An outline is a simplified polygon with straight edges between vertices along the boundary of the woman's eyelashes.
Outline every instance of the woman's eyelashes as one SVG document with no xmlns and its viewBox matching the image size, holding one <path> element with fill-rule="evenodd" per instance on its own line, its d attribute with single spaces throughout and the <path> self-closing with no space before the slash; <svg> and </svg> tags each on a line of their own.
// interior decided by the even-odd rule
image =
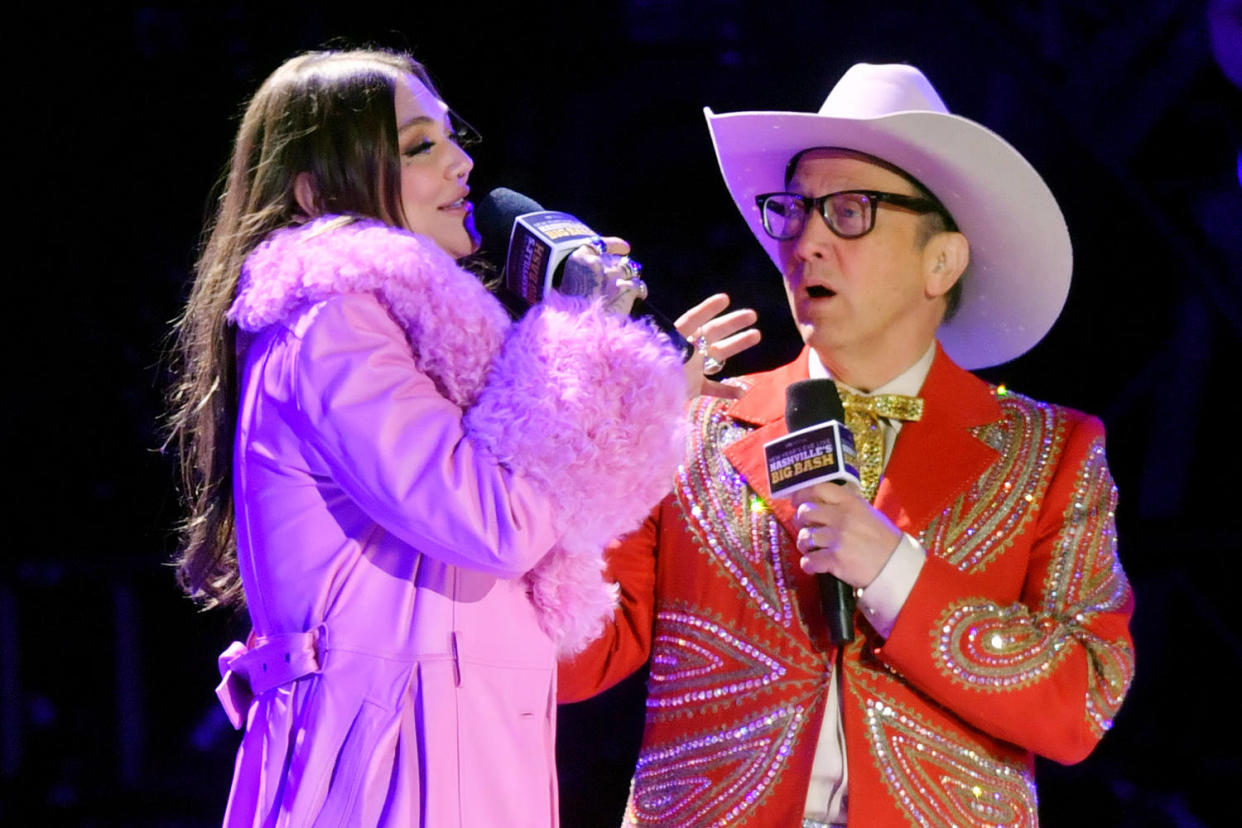
<svg viewBox="0 0 1242 828">
<path fill-rule="evenodd" d="M 403 156 L 410 157 L 414 157 L 429 152 L 435 146 L 435 142 L 428 139 L 424 139 L 416 142 L 407 149 L 402 152 Z"/>
<path fill-rule="evenodd" d="M 402 152 L 402 156 L 413 157 L 427 153 L 434 149 L 440 141 L 431 137 L 424 137 L 415 141 L 412 145 Z M 443 133 L 444 139 L 452 142 L 462 147 L 473 138 L 467 131 L 458 131 L 446 126 Z"/>
</svg>

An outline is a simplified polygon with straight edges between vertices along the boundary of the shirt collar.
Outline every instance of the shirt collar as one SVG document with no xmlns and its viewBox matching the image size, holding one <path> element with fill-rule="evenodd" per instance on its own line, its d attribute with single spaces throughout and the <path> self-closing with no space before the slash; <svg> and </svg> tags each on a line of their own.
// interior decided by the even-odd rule
<svg viewBox="0 0 1242 828">
<path fill-rule="evenodd" d="M 899 394 L 917 397 L 930 370 L 936 351 L 936 344 L 934 339 L 920 358 L 891 380 L 870 392 L 862 392 L 844 383 L 840 384 L 851 392 L 868 396 L 882 394 Z M 810 378 L 831 378 L 831 374 L 823 364 L 814 349 L 809 349 L 808 365 Z"/>
</svg>

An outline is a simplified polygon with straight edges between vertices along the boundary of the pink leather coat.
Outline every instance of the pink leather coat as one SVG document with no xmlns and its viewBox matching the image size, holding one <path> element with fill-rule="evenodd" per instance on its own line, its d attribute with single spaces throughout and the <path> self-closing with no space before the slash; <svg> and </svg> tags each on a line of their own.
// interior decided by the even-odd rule
<svg viewBox="0 0 1242 828">
<path fill-rule="evenodd" d="M 254 634 L 221 655 L 221 697 L 237 725 L 245 724 L 225 825 L 544 826 L 557 825 L 554 757 L 556 655 L 577 650 L 600 629 L 614 599 L 600 572 L 602 543 L 635 525 L 662 493 L 681 452 L 682 379 L 675 353 L 644 325 L 607 314 L 581 300 L 555 299 L 512 326 L 494 299 L 427 240 L 377 223 L 331 218 L 274 234 L 248 258 L 232 316 L 243 352 L 234 472 L 239 562 Z"/>
</svg>

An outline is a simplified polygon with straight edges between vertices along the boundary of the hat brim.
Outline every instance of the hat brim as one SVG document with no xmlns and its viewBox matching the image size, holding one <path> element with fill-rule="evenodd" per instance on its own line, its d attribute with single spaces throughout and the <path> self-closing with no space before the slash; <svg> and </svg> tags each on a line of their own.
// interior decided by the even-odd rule
<svg viewBox="0 0 1242 828">
<path fill-rule="evenodd" d="M 1001 137 L 977 123 L 953 114 L 924 111 L 897 112 L 873 118 L 853 119 L 792 112 L 744 112 L 716 114 L 706 107 L 704 111 L 726 186 L 749 227 L 779 270 L 778 242 L 765 234 L 755 195 L 783 188 L 786 165 L 795 153 L 814 147 L 833 147 L 864 152 L 901 168 L 928 188 L 944 205 L 970 243 L 970 264 L 966 272 L 961 303 L 954 317 L 941 325 L 937 335 L 948 354 L 964 368 L 975 369 L 1003 363 L 1028 351 L 1051 329 L 1067 298 L 1072 268 L 1071 242 L 1063 215 L 1047 185 L 1026 159 Z"/>
</svg>

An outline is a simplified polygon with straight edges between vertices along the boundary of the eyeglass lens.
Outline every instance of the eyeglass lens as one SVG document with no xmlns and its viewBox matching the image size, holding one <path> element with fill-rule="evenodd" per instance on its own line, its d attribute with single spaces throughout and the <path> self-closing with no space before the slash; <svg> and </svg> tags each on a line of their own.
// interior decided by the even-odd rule
<svg viewBox="0 0 1242 828">
<path fill-rule="evenodd" d="M 858 193 L 838 193 L 821 201 L 820 211 L 830 228 L 841 237 L 851 238 L 863 235 L 870 229 L 873 205 L 868 196 Z M 763 220 L 769 233 L 779 239 L 791 239 L 801 234 L 804 228 L 809 209 L 814 209 L 811 199 L 791 194 L 778 194 L 766 198 L 763 207 Z"/>
</svg>

